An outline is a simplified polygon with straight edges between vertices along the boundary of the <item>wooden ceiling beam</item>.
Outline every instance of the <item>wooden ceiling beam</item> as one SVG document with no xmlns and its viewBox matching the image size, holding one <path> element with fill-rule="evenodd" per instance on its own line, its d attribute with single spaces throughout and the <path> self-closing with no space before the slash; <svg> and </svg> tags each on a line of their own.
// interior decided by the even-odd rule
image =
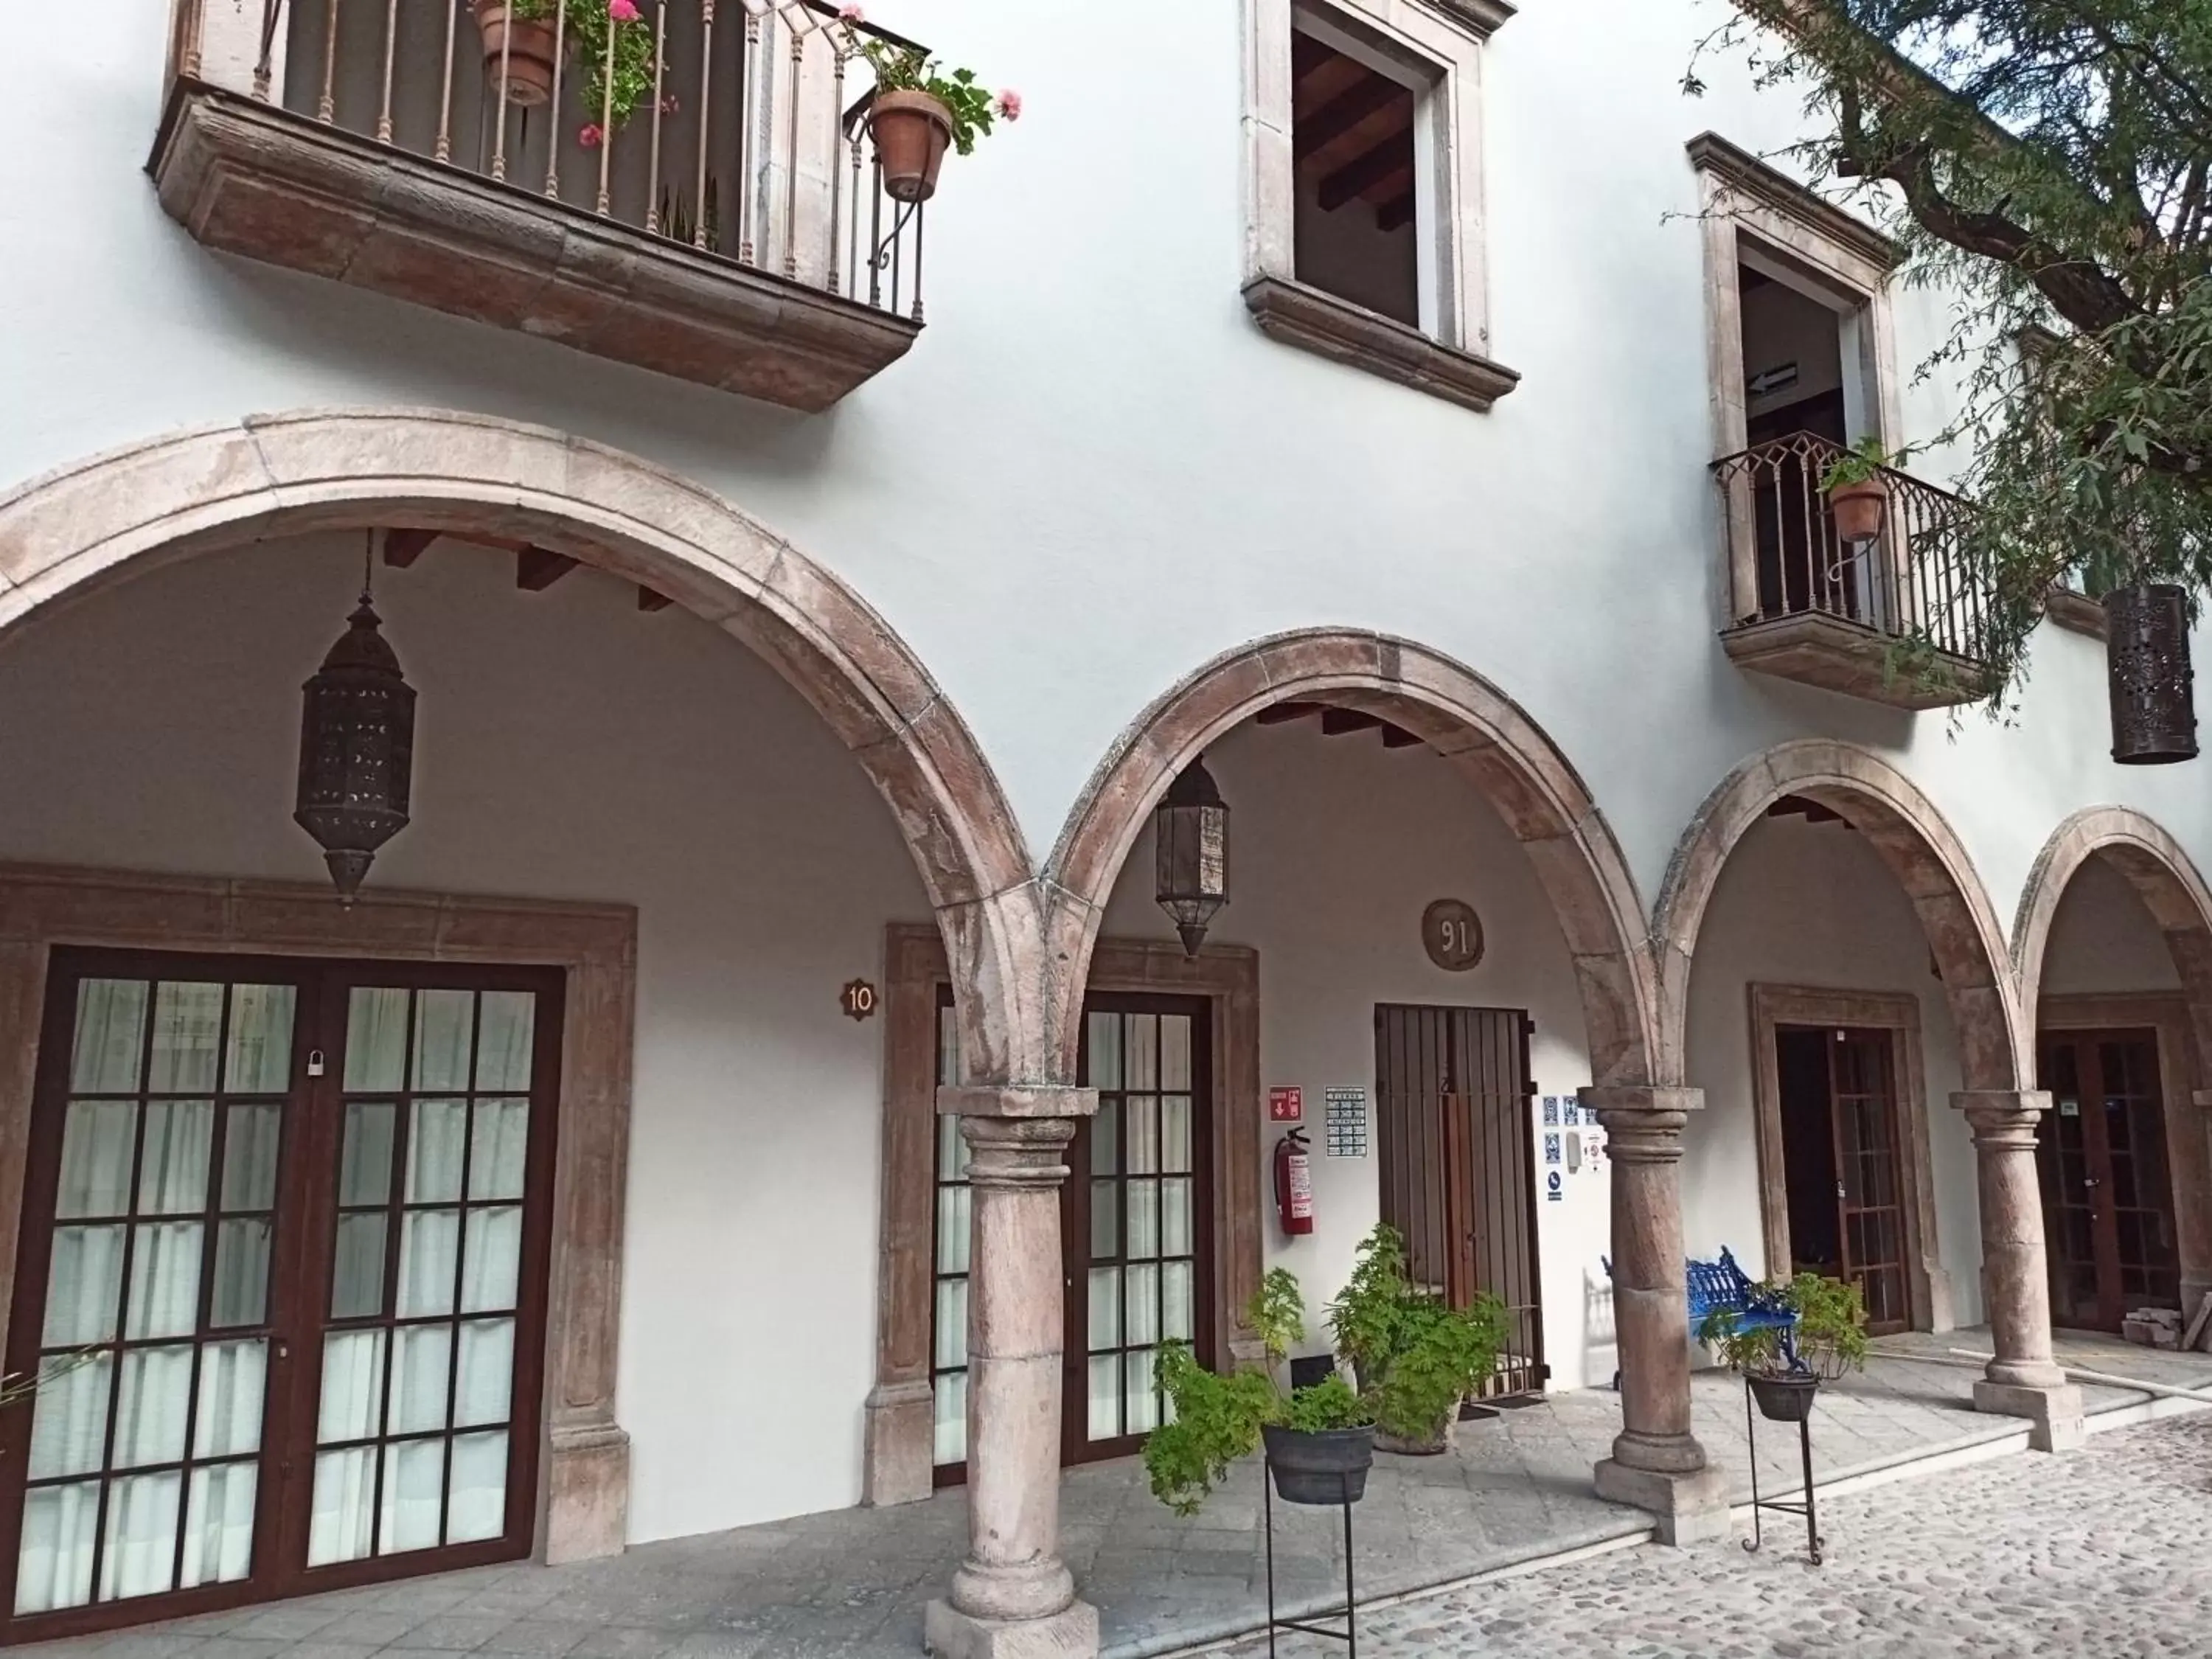
<svg viewBox="0 0 2212 1659">
<path fill-rule="evenodd" d="M 1382 204 L 1376 210 L 1377 228 L 1385 233 L 1394 232 L 1413 221 L 1416 211 L 1416 198 L 1411 191 Z"/>
<path fill-rule="evenodd" d="M 1385 724 L 1379 716 L 1358 709 L 1328 707 L 1322 710 L 1321 723 L 1322 732 L 1329 736 L 1345 735 L 1378 727 Z"/>
<path fill-rule="evenodd" d="M 636 590 L 638 611 L 647 613 L 656 612 L 669 607 L 672 603 L 671 598 L 641 585 Z"/>
<path fill-rule="evenodd" d="M 1384 722 L 1382 735 L 1383 746 L 1387 749 L 1400 749 L 1420 745 L 1424 740 L 1414 733 L 1394 724 Z"/>
<path fill-rule="evenodd" d="M 1776 800 L 1767 810 L 1767 816 L 1779 817 L 1802 814 L 1811 824 L 1842 821 L 1842 815 L 1820 803 L 1801 796 L 1785 795 Z"/>
<path fill-rule="evenodd" d="M 1307 702 L 1290 701 L 1273 705 L 1258 712 L 1254 717 L 1255 724 L 1265 726 L 1287 724 L 1308 718 L 1320 711 L 1320 705 Z"/>
<path fill-rule="evenodd" d="M 1303 162 L 1402 97 L 1407 105 L 1406 125 L 1410 125 L 1411 94 L 1407 88 L 1373 73 L 1319 107 L 1310 118 L 1293 120 L 1294 158 Z"/>
<path fill-rule="evenodd" d="M 1365 191 L 1412 168 L 1410 133 L 1401 130 L 1322 179 L 1318 190 L 1318 204 L 1324 211 L 1333 211 L 1359 197 Z"/>
<path fill-rule="evenodd" d="M 384 563 L 389 568 L 405 568 L 412 566 L 429 544 L 441 533 L 434 530 L 413 529 L 389 529 L 384 535 L 382 556 Z"/>
<path fill-rule="evenodd" d="M 517 550 L 516 583 L 519 589 L 532 592 L 541 592 L 548 588 L 574 568 L 577 562 L 569 556 L 526 544 Z"/>
</svg>

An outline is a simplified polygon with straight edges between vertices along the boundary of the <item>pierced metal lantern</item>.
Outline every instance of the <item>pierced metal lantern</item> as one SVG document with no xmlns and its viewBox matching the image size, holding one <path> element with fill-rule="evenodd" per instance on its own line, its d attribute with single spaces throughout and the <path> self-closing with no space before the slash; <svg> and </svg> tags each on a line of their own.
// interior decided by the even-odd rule
<svg viewBox="0 0 2212 1659">
<path fill-rule="evenodd" d="M 1201 760 L 1194 762 L 1176 781 L 1155 812 L 1158 902 L 1176 925 L 1188 956 L 1195 957 L 1212 918 L 1228 901 L 1229 810 Z"/>
<path fill-rule="evenodd" d="M 345 633 L 334 643 L 318 672 L 305 684 L 295 821 L 322 847 L 342 903 L 350 904 L 378 849 L 408 823 L 416 691 L 406 684 L 368 594 L 364 592 Z"/>
<path fill-rule="evenodd" d="M 2197 754 L 2185 590 L 2176 585 L 2159 584 L 2114 589 L 2102 599 L 2108 622 L 2108 674 L 2113 761 L 2124 764 L 2156 764 L 2192 760 Z"/>
</svg>

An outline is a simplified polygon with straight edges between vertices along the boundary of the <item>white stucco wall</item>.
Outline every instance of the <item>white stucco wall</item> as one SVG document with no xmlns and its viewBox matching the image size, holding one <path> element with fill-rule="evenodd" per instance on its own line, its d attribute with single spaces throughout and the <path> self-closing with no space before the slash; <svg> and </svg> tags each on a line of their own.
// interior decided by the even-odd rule
<svg viewBox="0 0 2212 1659">
<path fill-rule="evenodd" d="M 884 922 L 927 918 L 927 904 L 893 823 L 864 775 L 813 713 L 750 652 L 679 610 L 641 615 L 629 586 L 580 569 L 540 594 L 517 591 L 511 555 L 440 542 L 410 571 L 379 573 L 377 604 L 419 701 L 412 823 L 380 855 L 370 879 L 386 886 L 629 902 L 639 908 L 637 1019 L 617 1417 L 633 1436 L 632 1539 L 641 1540 L 853 1504 L 859 1498 L 862 1400 L 874 1378 L 882 1028 L 843 1018 L 836 991 L 854 975 L 879 978 Z M 0 647 L 0 858 L 323 882 L 319 851 L 290 821 L 301 683 L 342 629 L 360 577 L 359 540 L 324 538 L 209 556 L 128 582 Z"/>
<path fill-rule="evenodd" d="M 1724 1244 L 1754 1277 L 1765 1271 L 1757 1160 L 1747 987 L 1754 982 L 1913 994 L 1920 1003 L 1923 1066 L 1940 1261 L 1949 1274 L 1953 1314 L 1960 1325 L 1981 1320 L 1980 1246 L 1973 1151 L 1964 1118 L 1948 1103 L 1960 1082 L 1955 1030 L 1917 918 L 1898 883 L 1864 840 L 1842 823 L 1813 824 L 1795 817 L 1765 821 L 1747 835 L 1723 870 L 1700 935 L 1690 991 L 1688 1080 L 1705 1090 L 1705 1107 L 1688 1126 L 1682 1170 L 1686 1248 L 1693 1257 L 1710 1258 Z"/>
<path fill-rule="evenodd" d="M 1295 1272 L 1306 1295 L 1314 1352 L 1326 1346 L 1320 1311 L 1346 1279 L 1357 1244 L 1380 1217 L 1379 1163 L 1373 1134 L 1376 1079 L 1375 1005 L 1388 1002 L 1524 1009 L 1535 1021 L 1530 1065 L 1540 1094 L 1566 1095 L 1590 1080 L 1582 1008 L 1557 922 L 1520 847 L 1491 807 L 1459 775 L 1423 749 L 1386 750 L 1374 732 L 1326 738 L 1310 722 L 1240 729 L 1208 753 L 1207 766 L 1232 805 L 1232 898 L 1208 937 L 1260 952 L 1261 1087 L 1302 1086 L 1313 1158 L 1316 1227 L 1310 1237 L 1286 1240 L 1274 1220 L 1269 1161 L 1280 1129 L 1267 1125 L 1261 1143 L 1266 1260 Z M 1537 1204 L 1546 1353 L 1555 1389 L 1609 1379 L 1613 1367 L 1609 1308 L 1600 1259 L 1608 1248 L 1609 1173 L 1602 1164 L 1565 1176 L 1562 1200 Z M 1461 897 L 1475 906 L 1486 932 L 1484 960 L 1468 972 L 1447 973 L 1429 961 L 1419 937 L 1423 908 L 1438 897 Z M 1132 853 L 1106 915 L 1105 932 L 1130 937 L 1173 937 L 1152 896 L 1153 856 L 1148 831 Z M 1322 1096 L 1330 1085 L 1362 1087 L 1369 1097 L 1370 1155 L 1363 1160 L 1327 1156 Z"/>
<path fill-rule="evenodd" d="M 2076 873 L 2061 900 L 2047 940 L 2042 989 L 2051 994 L 2179 990 L 2180 981 L 2157 924 L 2124 878 L 2102 860 L 2093 859 Z"/>
</svg>

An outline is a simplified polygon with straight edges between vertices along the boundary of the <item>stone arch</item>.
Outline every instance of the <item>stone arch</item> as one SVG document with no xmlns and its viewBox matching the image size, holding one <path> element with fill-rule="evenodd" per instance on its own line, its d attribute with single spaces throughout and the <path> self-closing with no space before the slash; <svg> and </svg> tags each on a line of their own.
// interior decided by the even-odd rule
<svg viewBox="0 0 2212 1659">
<path fill-rule="evenodd" d="M 1963 1086 L 1968 1091 L 2014 1091 L 2033 1088 L 2033 1038 L 1996 913 L 1957 834 L 1918 787 L 1888 762 L 1856 745 L 1825 738 L 1783 743 L 1742 763 L 1706 798 L 1679 842 L 1654 914 L 1653 939 L 1661 1011 L 1659 1062 L 1665 1083 L 1685 1081 L 1690 972 L 1703 919 L 1729 853 L 1774 802 L 1788 795 L 1808 799 L 1836 812 L 1867 839 L 1901 884 L 1918 917 L 1939 968 L 1958 1036 Z"/>
<path fill-rule="evenodd" d="M 2039 853 L 2024 889 L 2014 931 L 2014 962 L 2024 1006 L 2031 1014 L 2038 1006 L 2050 933 L 2060 902 L 2075 876 L 2091 858 L 2100 858 L 2126 878 L 2161 931 L 2190 1004 L 2200 1060 L 2212 1057 L 2212 890 L 2176 839 L 2148 816 L 2128 807 L 2101 805 L 2076 811 L 2057 826 Z"/>
<path fill-rule="evenodd" d="M 1019 1034 L 1000 1001 L 1027 929 L 993 896 L 1028 891 L 1030 854 L 999 783 L 964 722 L 905 643 L 854 591 L 802 553 L 707 489 L 635 456 L 540 426 L 445 410 L 397 409 L 294 411 L 184 432 L 63 467 L 0 497 L 0 641 L 43 612 L 155 562 L 280 535 L 381 523 L 516 535 L 654 589 L 725 629 L 763 656 L 830 724 L 887 800 L 918 867 L 956 967 L 964 1064 L 978 1079 L 1020 1074 Z"/>
<path fill-rule="evenodd" d="M 1271 635 L 1237 647 L 1199 669 L 1146 708 L 1099 764 L 1074 806 L 1043 873 L 1053 963 L 1047 1020 L 1057 1076 L 1073 1077 L 1087 964 L 1112 888 L 1149 815 L 1180 771 L 1231 727 L 1271 705 L 1295 699 L 1375 713 L 1416 735 L 1477 786 L 1519 839 L 1557 915 L 1577 974 L 1596 1084 L 1647 1082 L 1654 1022 L 1639 895 L 1613 833 L 1572 765 L 1526 712 L 1474 671 L 1415 641 L 1359 630 L 1311 629 Z"/>
</svg>

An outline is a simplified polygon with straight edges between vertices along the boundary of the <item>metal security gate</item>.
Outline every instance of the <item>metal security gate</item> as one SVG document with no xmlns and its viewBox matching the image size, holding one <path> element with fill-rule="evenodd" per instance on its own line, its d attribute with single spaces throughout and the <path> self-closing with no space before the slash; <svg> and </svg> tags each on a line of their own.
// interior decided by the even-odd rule
<svg viewBox="0 0 2212 1659">
<path fill-rule="evenodd" d="M 1379 1004 L 1376 1011 L 1377 1124 L 1382 1218 L 1405 1235 L 1413 1279 L 1462 1307 L 1480 1291 L 1495 1294 L 1508 1308 L 1510 1335 L 1495 1377 L 1481 1392 L 1484 1398 L 1508 1398 L 1540 1393 L 1549 1373 L 1544 1361 L 1535 1207 L 1536 1164 L 1528 1052 L 1530 1023 L 1522 1011 Z"/>
</svg>

